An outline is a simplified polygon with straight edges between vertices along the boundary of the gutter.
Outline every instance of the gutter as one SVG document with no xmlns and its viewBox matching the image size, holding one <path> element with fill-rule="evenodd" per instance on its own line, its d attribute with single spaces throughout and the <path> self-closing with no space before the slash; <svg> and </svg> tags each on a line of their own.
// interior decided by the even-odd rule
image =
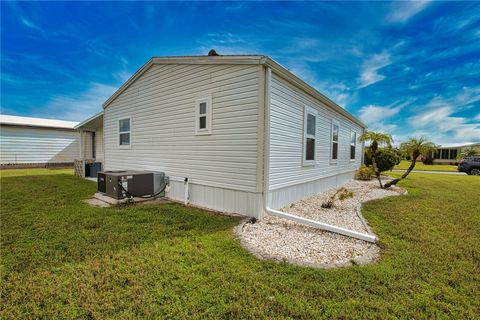
<svg viewBox="0 0 480 320">
<path fill-rule="evenodd" d="M 266 65 L 265 88 L 265 137 L 264 168 L 264 178 L 263 205 L 265 213 L 283 218 L 316 228 L 354 238 L 374 243 L 377 241 L 377 237 L 374 235 L 363 233 L 348 229 L 332 225 L 309 219 L 283 212 L 273 209 L 269 207 L 270 195 L 269 181 L 270 159 L 270 107 L 271 83 L 272 71 L 270 67 Z"/>
</svg>

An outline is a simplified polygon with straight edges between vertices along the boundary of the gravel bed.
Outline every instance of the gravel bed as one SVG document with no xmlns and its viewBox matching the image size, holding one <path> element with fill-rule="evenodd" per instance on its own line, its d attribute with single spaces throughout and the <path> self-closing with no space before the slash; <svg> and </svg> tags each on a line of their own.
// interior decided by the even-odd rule
<svg viewBox="0 0 480 320">
<path fill-rule="evenodd" d="M 327 268 L 374 262 L 378 258 L 379 252 L 378 245 L 307 226 L 283 218 L 272 216 L 268 216 L 252 224 L 248 218 L 234 229 L 240 239 L 243 246 L 259 258 L 283 261 L 299 265 Z M 405 190 L 396 186 L 386 189 L 379 188 L 377 180 L 369 181 L 352 181 L 343 186 L 353 193 L 353 197 L 341 201 L 337 198 L 333 208 L 321 208 L 322 203 L 337 191 L 336 188 L 297 202 L 281 209 L 281 211 L 365 233 L 373 233 L 361 214 L 361 203 L 380 198 L 405 194 Z"/>
</svg>

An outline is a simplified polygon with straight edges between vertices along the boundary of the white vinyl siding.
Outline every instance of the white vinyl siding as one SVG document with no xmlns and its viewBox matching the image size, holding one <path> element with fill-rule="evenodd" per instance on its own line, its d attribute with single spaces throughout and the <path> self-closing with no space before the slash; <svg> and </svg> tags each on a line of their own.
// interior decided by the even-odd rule
<svg viewBox="0 0 480 320">
<path fill-rule="evenodd" d="M 165 171 L 173 180 L 182 181 L 184 177 L 188 177 L 191 184 L 204 185 L 235 190 L 256 192 L 258 107 L 259 97 L 259 67 L 251 65 L 157 65 L 152 66 L 106 108 L 104 116 L 105 170 L 129 169 Z M 195 135 L 195 106 L 197 99 L 211 96 L 211 135 Z M 132 118 L 131 149 L 117 149 L 117 120 L 130 115 Z"/>
<path fill-rule="evenodd" d="M 357 169 L 360 165 L 362 148 L 356 148 L 356 156 L 355 161 L 350 161 L 350 129 L 360 132 L 364 129 L 347 118 L 325 106 L 317 100 L 273 73 L 271 87 L 271 123 L 270 130 L 271 134 L 269 183 L 271 190 L 289 187 L 294 185 L 313 181 L 324 178 L 351 172 Z M 317 112 L 316 123 L 316 143 L 315 166 L 303 166 L 304 118 L 304 105 L 314 108 Z M 331 165 L 331 140 L 332 120 L 338 121 L 339 127 L 338 148 L 338 159 L 336 165 Z"/>
<path fill-rule="evenodd" d="M 79 134 L 73 130 L 66 130 L 13 126 L 6 126 L 2 125 L 0 131 L 0 148 L 1 164 L 56 163 L 73 163 L 74 159 L 78 157 L 79 153 Z"/>
</svg>

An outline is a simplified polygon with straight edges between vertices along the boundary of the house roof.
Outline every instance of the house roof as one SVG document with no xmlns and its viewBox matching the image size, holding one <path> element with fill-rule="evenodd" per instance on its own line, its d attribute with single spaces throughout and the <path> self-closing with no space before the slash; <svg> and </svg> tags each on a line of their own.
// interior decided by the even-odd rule
<svg viewBox="0 0 480 320">
<path fill-rule="evenodd" d="M 269 67 L 277 74 L 288 81 L 302 89 L 335 111 L 345 116 L 352 121 L 365 128 L 367 126 L 357 118 L 323 94 L 318 91 L 300 78 L 268 56 L 262 55 L 222 55 L 220 56 L 182 56 L 160 57 L 153 57 L 146 63 L 125 82 L 110 98 L 103 103 L 103 108 L 105 108 L 110 104 L 137 79 L 154 64 L 234 64 L 257 65 L 264 65 Z"/>
<path fill-rule="evenodd" d="M 78 122 L 52 119 L 40 118 L 28 117 L 8 115 L 0 115 L 0 124 L 3 125 L 26 126 L 31 127 L 39 127 L 61 129 L 74 129 Z"/>
<path fill-rule="evenodd" d="M 93 129 L 103 125 L 103 116 L 104 112 L 102 111 L 85 120 L 77 124 L 74 128 L 77 129 Z"/>
</svg>

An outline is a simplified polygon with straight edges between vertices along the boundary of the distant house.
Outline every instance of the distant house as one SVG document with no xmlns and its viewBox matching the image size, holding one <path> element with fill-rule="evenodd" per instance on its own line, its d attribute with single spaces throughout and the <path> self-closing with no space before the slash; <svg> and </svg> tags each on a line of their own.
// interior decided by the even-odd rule
<svg viewBox="0 0 480 320">
<path fill-rule="evenodd" d="M 464 149 L 471 148 L 476 150 L 480 153 L 480 142 L 475 144 L 464 145 L 445 147 L 441 147 L 437 148 L 435 152 L 429 154 L 431 158 L 432 156 L 434 164 L 453 164 L 457 163 L 457 157 Z"/>
<path fill-rule="evenodd" d="M 77 122 L 38 118 L 25 117 L 6 115 L 0 115 L 0 162 L 2 168 L 9 167 L 40 167 L 63 166 L 73 166 L 74 158 L 78 156 L 80 142 L 79 144 L 78 134 L 74 128 Z"/>
<path fill-rule="evenodd" d="M 276 209 L 319 192 L 339 186 L 352 179 L 355 171 L 362 164 L 363 146 L 357 139 L 364 131 L 365 125 L 355 117 L 270 58 L 256 55 L 234 56 L 204 56 L 151 58 L 103 104 L 104 112 L 76 126 L 84 134 L 83 145 L 94 142 L 96 154 L 83 154 L 80 160 L 101 161 L 105 170 L 152 170 L 165 172 L 170 178 L 171 188 L 166 197 L 213 209 L 258 217 L 263 215 L 263 204 Z"/>
</svg>

